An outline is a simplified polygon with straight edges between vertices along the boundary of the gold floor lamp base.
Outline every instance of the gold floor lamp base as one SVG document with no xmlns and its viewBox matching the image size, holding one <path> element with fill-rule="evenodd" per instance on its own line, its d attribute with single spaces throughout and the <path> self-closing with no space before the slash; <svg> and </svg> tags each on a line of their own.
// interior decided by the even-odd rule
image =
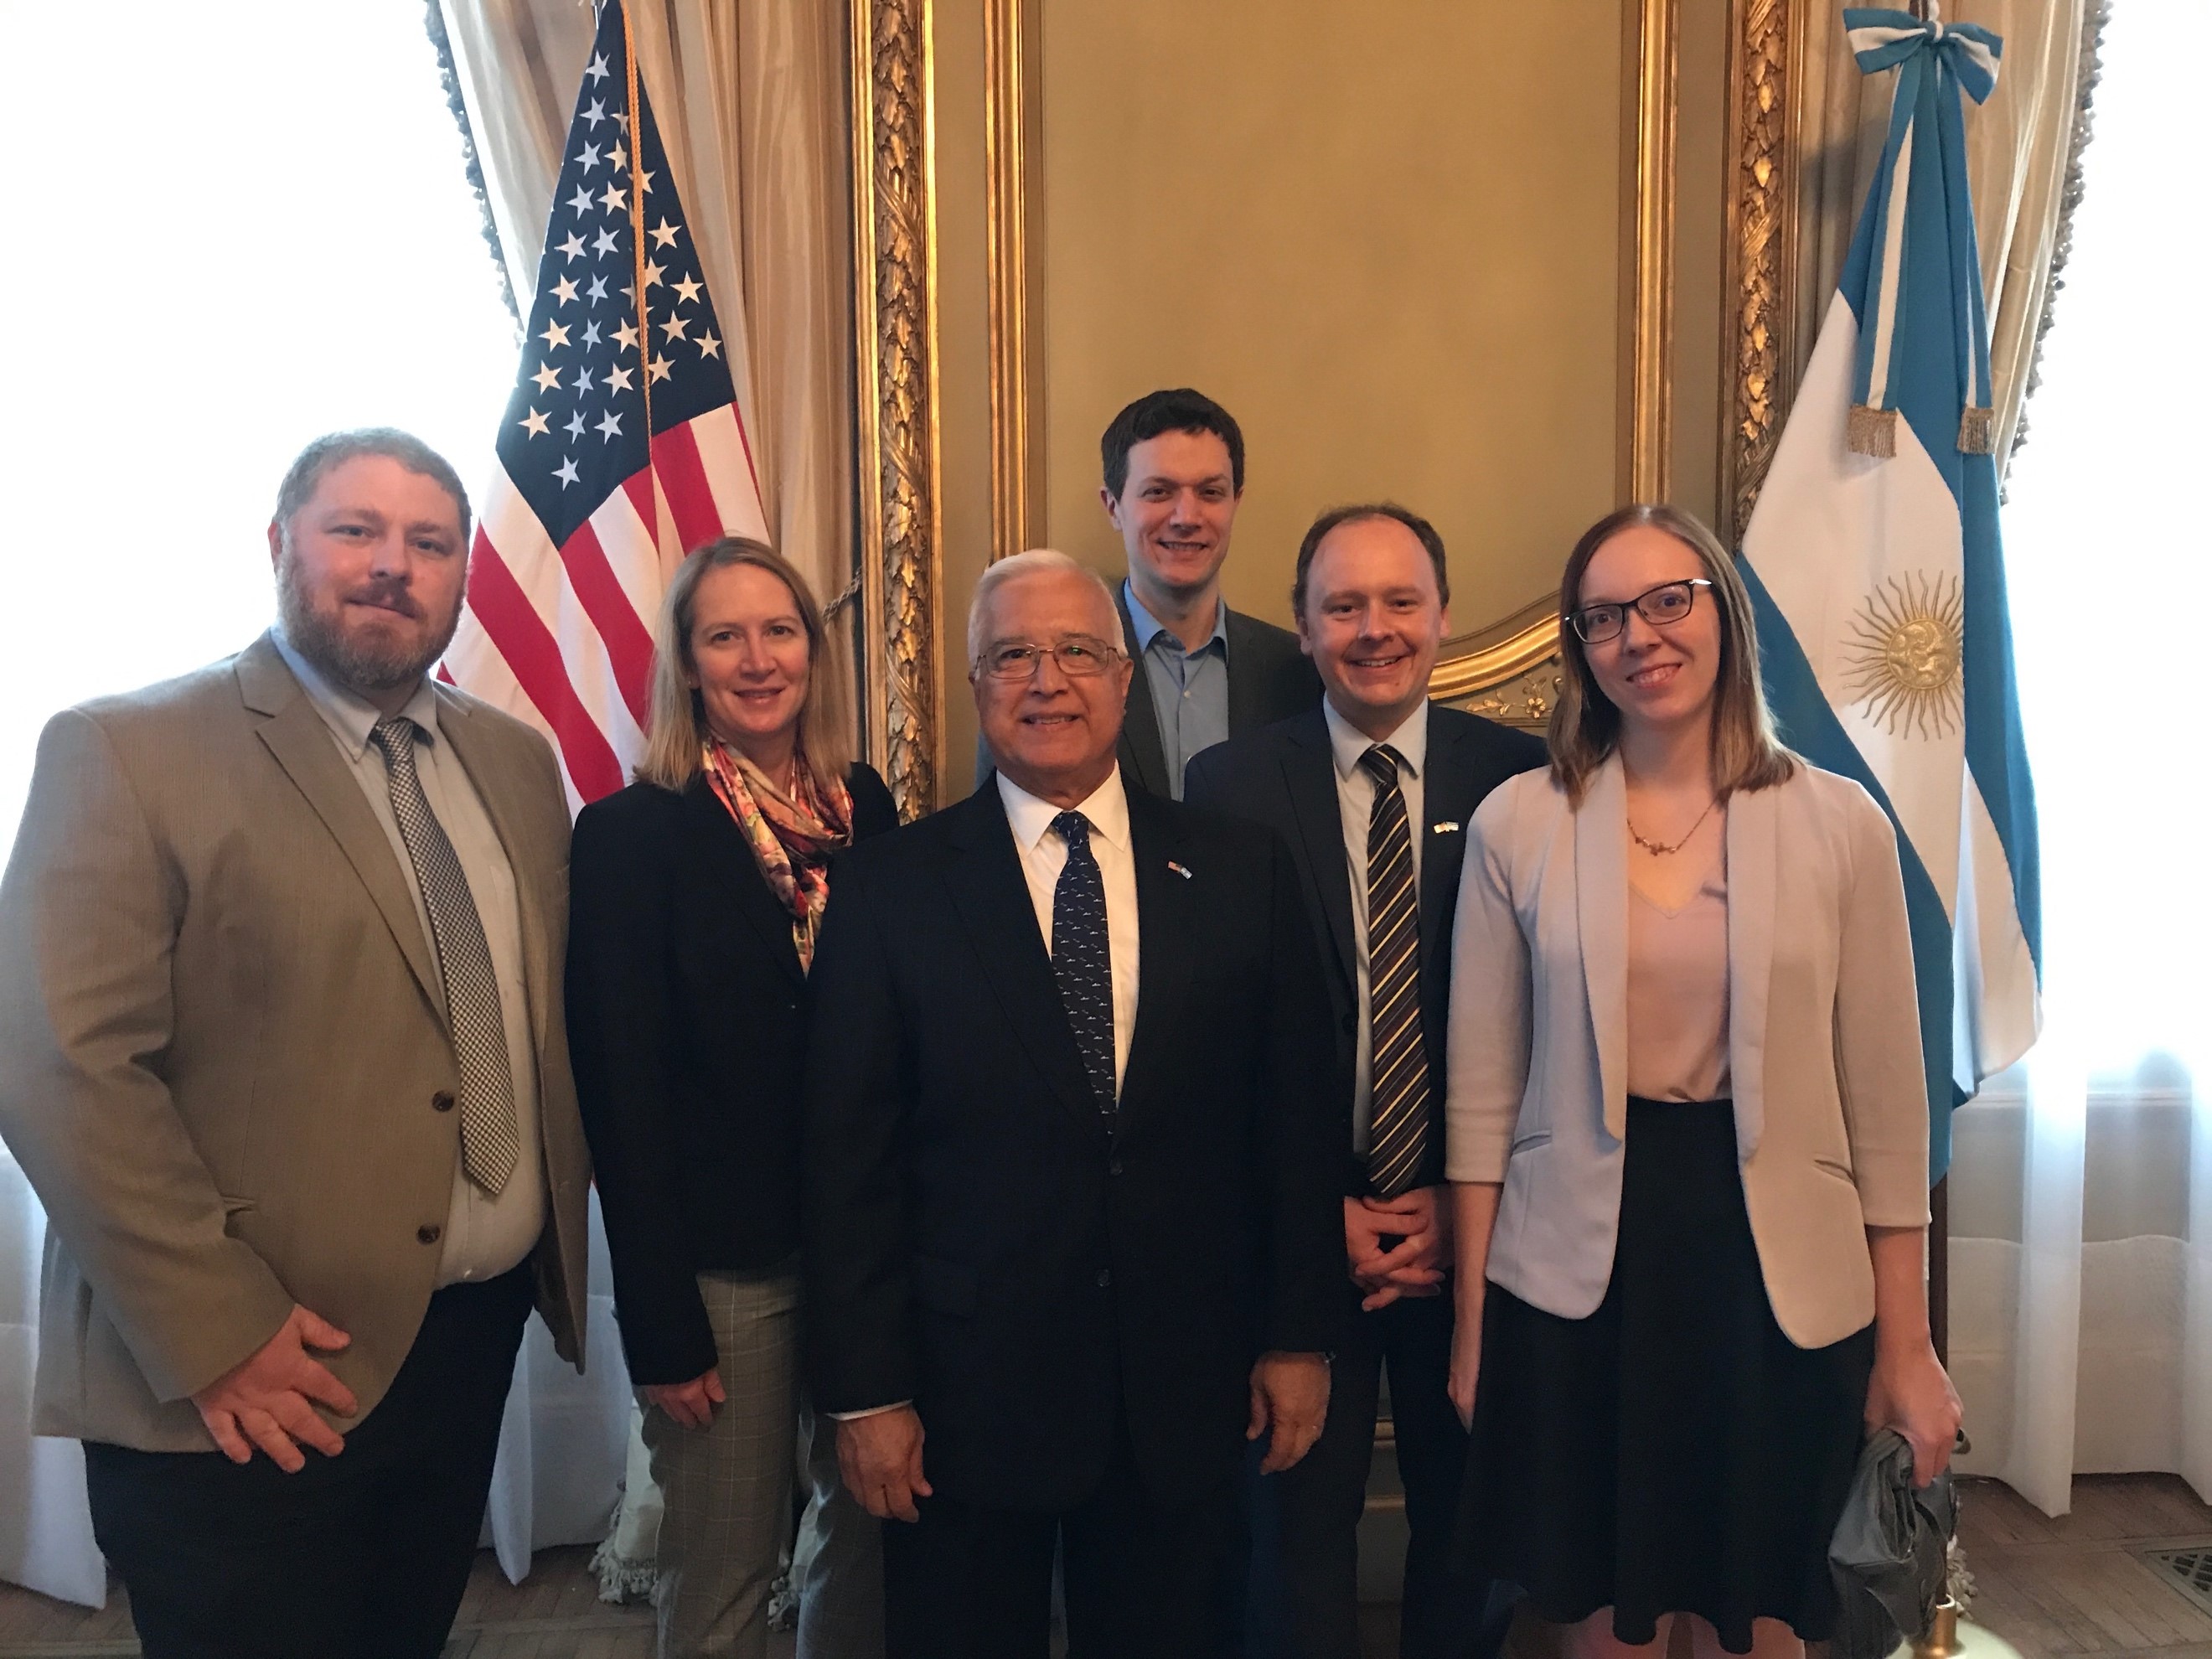
<svg viewBox="0 0 2212 1659">
<path fill-rule="evenodd" d="M 1917 1643 L 1900 1645 L 1893 1659 L 1909 1652 L 1915 1659 L 2021 1659 L 2019 1650 L 2002 1638 L 1962 1618 L 1958 1604 L 1948 1595 L 1937 1607 L 1929 1636 Z"/>
</svg>

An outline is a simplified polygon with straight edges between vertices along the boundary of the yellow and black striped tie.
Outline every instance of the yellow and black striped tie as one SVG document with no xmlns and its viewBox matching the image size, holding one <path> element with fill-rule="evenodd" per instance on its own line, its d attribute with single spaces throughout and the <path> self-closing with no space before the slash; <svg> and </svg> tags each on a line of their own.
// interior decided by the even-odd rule
<svg viewBox="0 0 2212 1659">
<path fill-rule="evenodd" d="M 1370 1181 L 1377 1196 L 1394 1197 L 1414 1185 L 1426 1150 L 1429 1085 L 1419 995 L 1418 902 L 1409 823 L 1399 780 L 1400 757 L 1386 744 L 1369 748 L 1359 761 L 1376 785 L 1368 834 L 1367 909 L 1371 1050 Z"/>
</svg>

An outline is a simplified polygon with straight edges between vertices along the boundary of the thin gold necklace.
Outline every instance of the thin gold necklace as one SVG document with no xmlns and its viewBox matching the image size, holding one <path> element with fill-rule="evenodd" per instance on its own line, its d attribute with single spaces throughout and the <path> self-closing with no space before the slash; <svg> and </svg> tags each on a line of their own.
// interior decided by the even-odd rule
<svg viewBox="0 0 2212 1659">
<path fill-rule="evenodd" d="M 1662 845 L 1644 837 L 1636 829 L 1632 820 L 1626 820 L 1630 835 L 1638 846 L 1653 855 L 1668 855 L 1679 851 L 1695 834 L 1718 804 L 1716 795 L 1686 832 L 1673 845 Z"/>
</svg>

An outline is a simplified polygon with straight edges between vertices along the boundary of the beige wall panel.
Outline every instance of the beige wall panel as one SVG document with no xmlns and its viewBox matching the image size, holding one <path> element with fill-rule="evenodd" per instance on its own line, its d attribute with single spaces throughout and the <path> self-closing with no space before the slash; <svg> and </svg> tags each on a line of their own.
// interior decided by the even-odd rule
<svg viewBox="0 0 2212 1659">
<path fill-rule="evenodd" d="M 1042 275 L 1036 375 L 1044 405 L 1045 539 L 1107 569 L 1122 556 L 1097 502 L 1097 434 L 1123 402 L 1156 386 L 1191 383 L 1231 407 L 1248 434 L 1248 489 L 1224 583 L 1232 605 L 1283 621 L 1297 542 L 1312 514 L 1348 498 L 1393 496 L 1434 518 L 1454 553 L 1455 623 L 1466 631 L 1506 615 L 1549 588 L 1572 538 L 1623 490 L 1624 17 L 1620 0 L 1558 0 L 1516 8 L 1419 0 L 1350 8 L 1257 0 L 1035 0 L 1043 135 L 1030 236 Z"/>
<path fill-rule="evenodd" d="M 976 736 L 975 708 L 965 676 L 965 623 L 975 582 L 991 557 L 991 502 L 986 241 L 985 21 L 982 0 L 933 0 L 935 197 L 937 228 L 938 374 L 941 535 L 940 572 L 939 708 L 945 728 L 940 804 L 963 798 L 972 787 Z"/>
</svg>

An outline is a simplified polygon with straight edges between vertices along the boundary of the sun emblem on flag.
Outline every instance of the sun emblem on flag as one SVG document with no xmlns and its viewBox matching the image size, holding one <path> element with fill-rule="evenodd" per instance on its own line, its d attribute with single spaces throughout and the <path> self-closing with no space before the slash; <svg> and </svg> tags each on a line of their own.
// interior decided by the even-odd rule
<svg viewBox="0 0 2212 1659">
<path fill-rule="evenodd" d="M 1853 618 L 1844 645 L 1851 701 L 1864 704 L 1870 718 L 1892 733 L 1938 738 L 1956 730 L 1963 708 L 1963 599 L 1958 576 L 1948 573 L 1934 576 L 1914 574 L 1887 580 L 1871 594 Z"/>
</svg>

